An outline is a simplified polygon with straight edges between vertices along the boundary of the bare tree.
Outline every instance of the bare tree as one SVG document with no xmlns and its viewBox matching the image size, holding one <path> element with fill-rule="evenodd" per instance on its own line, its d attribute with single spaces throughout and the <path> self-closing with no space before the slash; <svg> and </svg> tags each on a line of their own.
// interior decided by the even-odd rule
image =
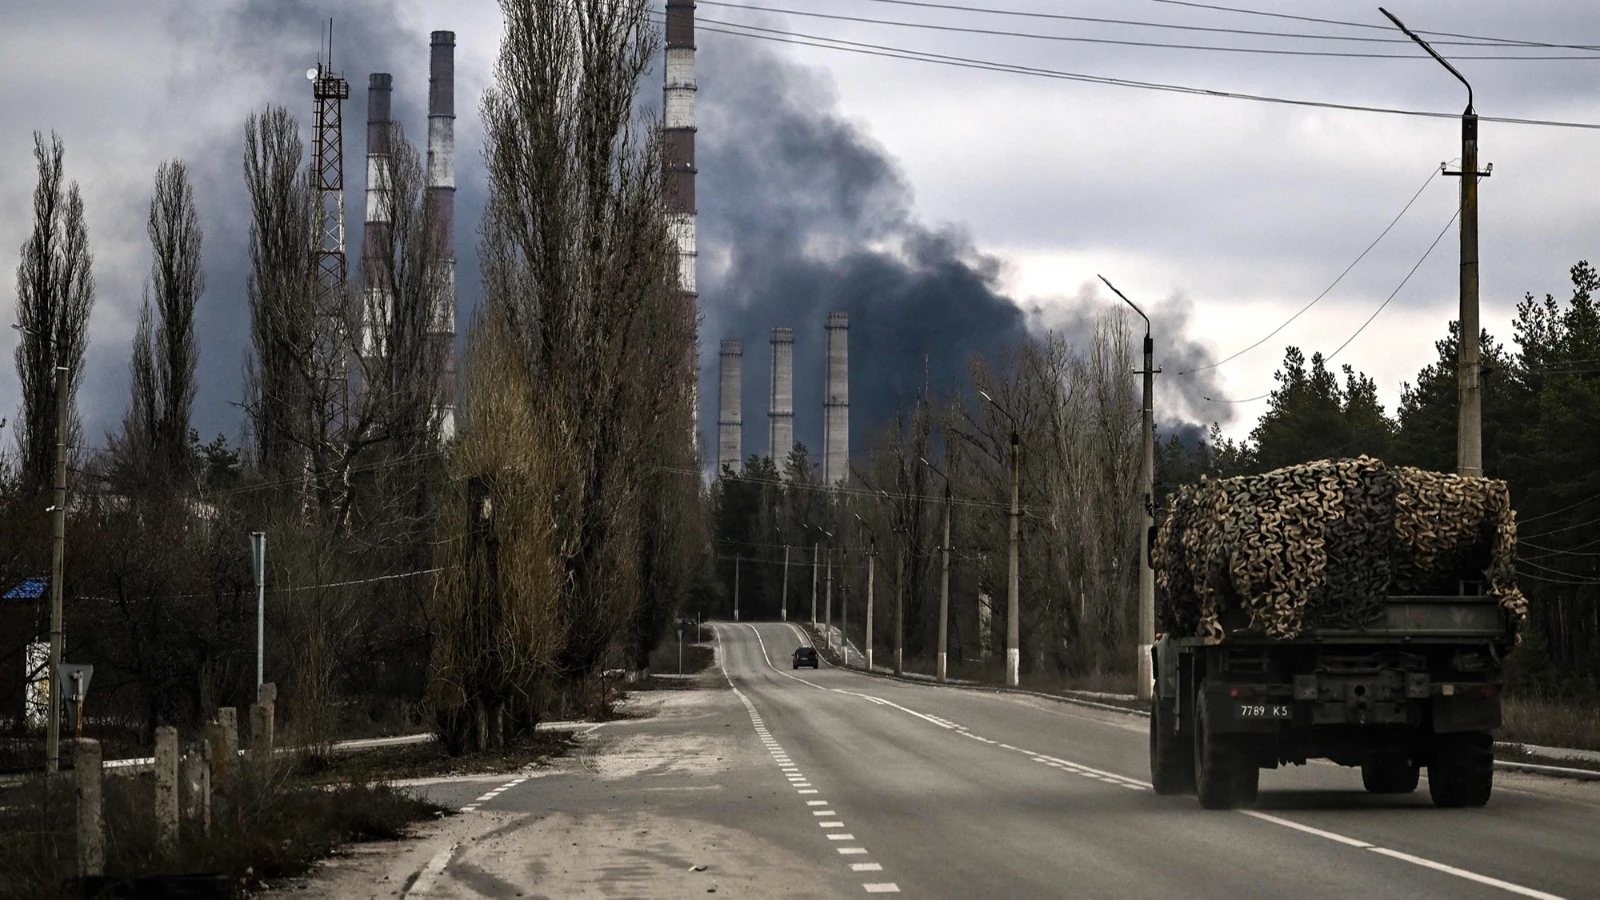
<svg viewBox="0 0 1600 900">
<path fill-rule="evenodd" d="M 302 165 L 304 150 L 294 118 L 283 107 L 271 107 L 248 119 L 245 130 L 244 172 L 252 213 L 249 247 L 251 270 L 247 283 L 254 355 L 246 363 L 247 396 L 246 409 L 251 421 L 257 467 L 267 474 L 282 475 L 303 471 L 310 465 L 310 447 L 321 434 L 313 408 L 318 319 L 314 295 L 313 243 L 316 232 L 314 195 Z"/>
<path fill-rule="evenodd" d="M 43 490 L 50 482 L 55 440 L 56 405 L 55 370 L 59 365 L 69 369 L 69 443 L 77 447 L 82 441 L 75 400 L 81 381 L 87 341 L 87 327 L 95 290 L 83 205 L 76 181 L 64 187 L 64 144 L 53 132 L 48 147 L 42 134 L 34 132 L 38 181 L 35 189 L 33 230 L 21 249 L 21 260 L 17 272 L 17 324 L 23 335 L 15 356 L 22 390 L 22 411 L 17 428 L 20 470 L 23 481 L 29 490 Z"/>
<path fill-rule="evenodd" d="M 457 484 L 476 485 L 471 519 L 446 510 L 452 536 L 446 554 L 467 554 L 460 570 L 449 569 L 438 593 L 434 699 L 442 730 L 456 742 L 475 730 L 480 743 L 508 703 L 523 718 L 536 713 L 524 696 L 542 678 L 578 679 L 592 671 L 610 650 L 634 651 L 658 635 L 696 574 L 698 489 L 667 486 L 695 467 L 690 430 L 695 320 L 691 303 L 676 290 L 676 257 L 662 210 L 659 132 L 636 118 L 633 99 L 658 47 L 645 0 L 581 0 L 566 4 L 502 0 L 506 28 L 495 80 L 483 103 L 491 197 L 481 233 L 487 295 L 469 342 L 463 423 L 449 463 Z M 511 565 L 521 567 L 522 579 L 507 578 Z"/>
<path fill-rule="evenodd" d="M 152 437 L 157 458 L 173 475 L 185 467 L 188 453 L 191 412 L 195 396 L 198 353 L 194 331 L 196 308 L 205 285 L 201 254 L 203 236 L 198 221 L 192 187 L 183 161 L 163 161 L 158 170 L 146 228 L 152 245 L 151 284 L 160 323 L 155 331 L 152 357 L 156 395 Z"/>
</svg>

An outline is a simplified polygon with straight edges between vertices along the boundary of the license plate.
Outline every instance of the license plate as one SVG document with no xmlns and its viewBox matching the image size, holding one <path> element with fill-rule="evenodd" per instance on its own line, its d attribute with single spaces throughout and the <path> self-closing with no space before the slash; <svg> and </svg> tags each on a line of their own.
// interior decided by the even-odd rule
<svg viewBox="0 0 1600 900">
<path fill-rule="evenodd" d="M 1241 703 L 1237 708 L 1237 717 L 1241 719 L 1290 719 L 1290 708 L 1289 704 L 1275 703 L 1258 704 L 1254 703 Z"/>
</svg>

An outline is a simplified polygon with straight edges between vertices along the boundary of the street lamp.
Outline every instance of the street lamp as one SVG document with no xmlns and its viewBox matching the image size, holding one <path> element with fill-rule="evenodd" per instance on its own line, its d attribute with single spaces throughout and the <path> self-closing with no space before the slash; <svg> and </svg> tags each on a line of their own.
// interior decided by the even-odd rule
<svg viewBox="0 0 1600 900">
<path fill-rule="evenodd" d="M 1150 320 L 1142 311 L 1103 276 L 1098 276 L 1109 288 L 1145 321 L 1146 331 L 1143 342 L 1144 368 L 1139 372 L 1143 377 L 1141 485 L 1143 492 L 1144 527 L 1140 550 L 1139 587 L 1139 625 L 1137 659 L 1137 697 L 1149 700 L 1153 686 L 1152 648 L 1154 641 L 1154 575 L 1149 555 L 1154 529 L 1154 481 L 1153 376 L 1161 370 L 1154 368 Z"/>
<path fill-rule="evenodd" d="M 1467 79 L 1424 40 L 1405 26 L 1395 15 L 1380 7 L 1380 11 L 1464 85 L 1468 91 L 1467 105 L 1462 115 L 1461 172 L 1444 174 L 1461 176 L 1459 307 L 1460 339 L 1458 357 L 1458 475 L 1482 476 L 1482 402 L 1479 292 L 1477 178 L 1489 176 L 1490 171 L 1479 172 L 1477 168 L 1477 118 L 1473 105 L 1473 90 Z"/>
<path fill-rule="evenodd" d="M 788 542 L 784 539 L 783 544 L 784 553 L 780 621 L 787 622 L 787 598 L 789 567 L 789 554 L 790 548 Z M 781 527 L 774 523 L 774 530 L 780 540 L 783 540 Z"/>
<path fill-rule="evenodd" d="M 875 568 L 876 548 L 875 532 L 857 512 L 854 517 L 865 531 L 869 534 L 869 569 L 864 646 L 866 661 L 866 670 L 871 673 L 873 666 L 873 637 Z M 846 665 L 848 666 L 848 640 L 846 635 L 845 646 Z"/>
<path fill-rule="evenodd" d="M 801 526 L 817 533 L 819 541 L 825 545 L 824 554 L 824 563 L 826 567 L 824 606 L 824 632 L 826 649 L 831 651 L 833 646 L 831 619 L 832 572 L 831 561 L 831 545 L 832 533 L 818 526 Z M 816 590 L 817 586 L 816 563 L 816 543 L 814 543 L 813 567 L 812 626 L 816 628 Z"/>
<path fill-rule="evenodd" d="M 921 462 L 944 480 L 944 518 L 943 539 L 941 548 L 942 556 L 941 589 L 939 612 L 936 677 L 938 682 L 943 683 L 947 677 L 949 575 L 951 544 L 951 508 L 952 504 L 951 483 L 948 475 L 925 458 L 919 458 Z"/>
<path fill-rule="evenodd" d="M 1019 682 L 1020 655 L 1019 638 L 1019 540 L 1020 518 L 1019 462 L 1020 454 L 1019 426 L 1015 417 L 987 393 L 979 389 L 978 394 L 1011 422 L 1010 442 L 1011 452 L 1010 460 L 1012 491 L 1010 519 L 1007 637 L 1006 684 L 1015 688 Z"/>
</svg>

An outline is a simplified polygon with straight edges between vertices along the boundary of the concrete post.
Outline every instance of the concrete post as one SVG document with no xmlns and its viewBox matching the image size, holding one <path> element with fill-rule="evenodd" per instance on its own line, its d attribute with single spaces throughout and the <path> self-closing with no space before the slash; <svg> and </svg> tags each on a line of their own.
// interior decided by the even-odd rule
<svg viewBox="0 0 1600 900">
<path fill-rule="evenodd" d="M 1462 139 L 1459 316 L 1458 382 L 1459 386 L 1458 449 L 1458 475 L 1482 477 L 1482 400 L 1479 295 L 1478 223 L 1477 117 L 1471 108 L 1470 100 L 1462 119 Z"/>
<path fill-rule="evenodd" d="M 274 746 L 274 730 L 276 687 L 271 682 L 258 686 L 257 702 L 250 707 L 250 734 L 252 750 L 269 754 Z"/>
<path fill-rule="evenodd" d="M 156 728 L 154 760 L 155 788 L 154 807 L 157 844 L 162 855 L 172 859 L 177 853 L 179 837 L 179 762 L 177 729 L 169 725 Z"/>
<path fill-rule="evenodd" d="M 826 553 L 825 558 L 826 569 L 824 619 L 825 646 L 830 652 L 833 648 L 832 613 L 831 605 L 833 580 L 833 574 L 831 562 L 831 546 Z"/>
<path fill-rule="evenodd" d="M 817 625 L 817 608 L 819 565 L 819 554 L 818 547 L 814 542 L 813 549 L 813 576 L 811 590 L 810 619 L 813 630 Z"/>
<path fill-rule="evenodd" d="M 1018 686 L 1019 680 L 1020 646 L 1019 633 L 1019 533 L 1020 523 L 1019 490 L 1020 473 L 1019 466 L 1020 447 L 1018 435 L 1014 429 L 1011 435 L 1011 473 L 1012 489 L 1010 525 L 1006 661 L 1006 685 L 1013 687 Z"/>
<path fill-rule="evenodd" d="M 185 755 L 183 759 L 182 792 L 183 815 L 192 822 L 197 822 L 202 834 L 210 835 L 211 789 L 211 771 L 210 767 L 211 743 L 203 741 L 197 750 Z"/>
<path fill-rule="evenodd" d="M 104 837 L 102 815 L 102 756 L 100 742 L 92 739 L 81 739 L 74 742 L 74 773 L 76 786 L 78 873 L 80 877 L 102 876 L 104 868 Z"/>
<path fill-rule="evenodd" d="M 867 585 L 867 603 L 864 647 L 867 671 L 872 671 L 873 661 L 873 629 L 874 607 L 875 540 L 869 544 L 869 573 Z"/>
<path fill-rule="evenodd" d="M 947 479 L 945 489 L 944 530 L 943 535 L 941 585 L 938 634 L 937 669 L 937 680 L 942 683 L 947 680 L 948 621 L 949 605 L 949 570 L 951 546 L 951 490 Z"/>
</svg>

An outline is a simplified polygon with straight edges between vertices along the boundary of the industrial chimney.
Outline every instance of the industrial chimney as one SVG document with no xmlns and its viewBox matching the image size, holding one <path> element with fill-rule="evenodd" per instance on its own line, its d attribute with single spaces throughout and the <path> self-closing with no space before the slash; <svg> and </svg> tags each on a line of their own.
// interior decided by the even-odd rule
<svg viewBox="0 0 1600 900">
<path fill-rule="evenodd" d="M 429 331 L 430 343 L 439 360 L 438 406 L 434 416 L 442 438 L 448 439 L 454 432 L 454 413 L 456 394 L 454 355 L 456 328 L 455 268 L 453 224 L 455 192 L 454 145 L 454 64 L 455 32 L 436 31 L 431 34 L 429 91 L 426 202 L 433 228 L 434 253 L 441 262 L 438 276 L 441 282 L 435 294 L 437 304 Z"/>
<path fill-rule="evenodd" d="M 794 445 L 793 371 L 793 349 L 794 339 L 792 327 L 773 328 L 771 335 L 772 356 L 771 387 L 769 406 L 769 456 L 781 471 Z"/>
<path fill-rule="evenodd" d="M 742 346 L 739 340 L 723 340 L 721 344 L 720 361 L 720 406 L 718 452 L 718 473 L 728 466 L 735 472 L 741 471 L 742 455 Z"/>
<path fill-rule="evenodd" d="M 665 173 L 664 200 L 668 228 L 678 249 L 678 287 L 693 310 L 697 301 L 696 270 L 697 252 L 696 248 L 695 141 L 695 3 L 691 0 L 666 0 L 663 148 Z M 693 420 L 692 431 L 698 451 L 700 442 L 698 426 L 699 400 L 697 378 L 691 405 Z M 694 372 L 700 371 L 696 349 Z"/>
<path fill-rule="evenodd" d="M 849 433 L 848 314 L 843 312 L 828 313 L 826 324 L 826 371 L 823 474 L 825 484 L 832 486 L 846 480 L 849 470 Z"/>
<path fill-rule="evenodd" d="M 391 177 L 391 111 L 392 77 L 387 73 L 374 73 L 369 76 L 365 218 L 362 255 L 364 294 L 360 355 L 368 358 L 381 356 L 388 351 L 384 340 L 392 312 L 392 287 L 388 282 L 391 269 L 389 259 L 392 252 Z"/>
</svg>

